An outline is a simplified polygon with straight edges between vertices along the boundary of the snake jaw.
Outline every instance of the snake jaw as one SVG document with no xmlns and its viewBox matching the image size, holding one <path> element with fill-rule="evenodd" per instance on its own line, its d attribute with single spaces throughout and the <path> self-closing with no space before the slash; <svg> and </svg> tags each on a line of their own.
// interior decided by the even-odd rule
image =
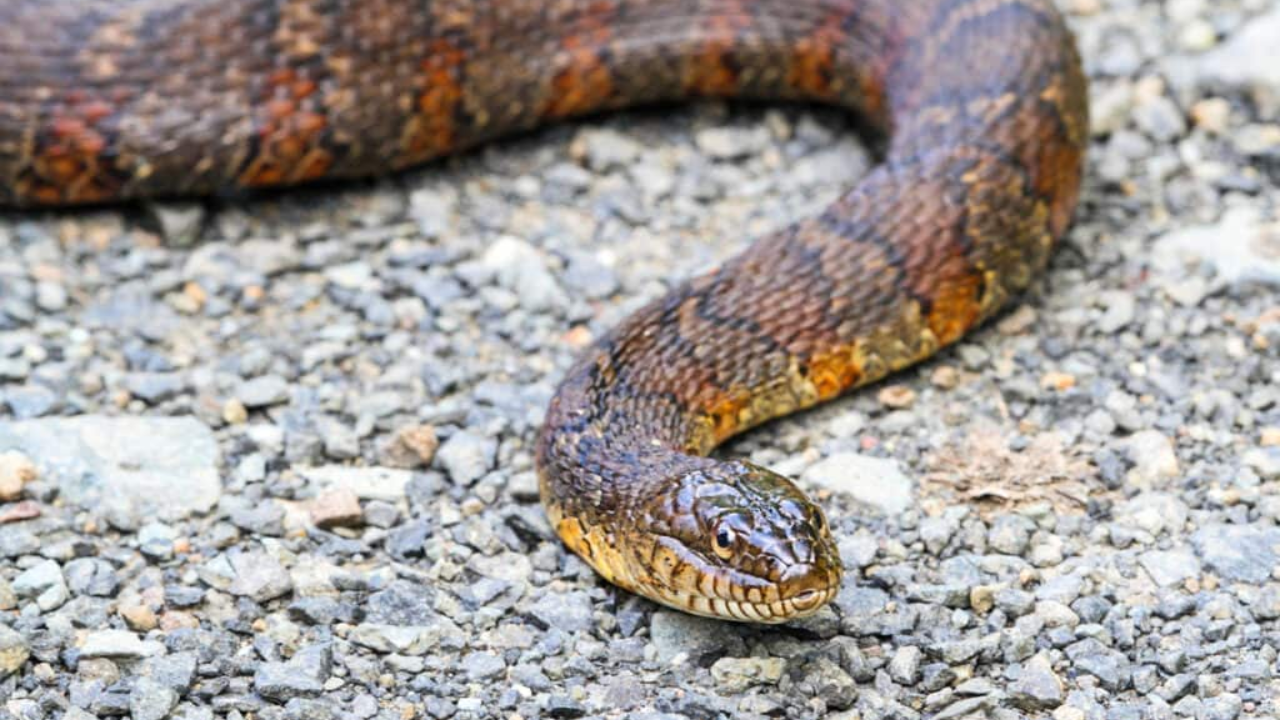
<svg viewBox="0 0 1280 720">
<path fill-rule="evenodd" d="M 689 559 L 698 554 L 671 539 L 664 539 L 655 555 L 659 560 L 658 566 L 676 569 L 676 573 L 651 576 L 632 589 L 658 602 L 688 613 L 725 620 L 771 624 L 788 622 L 813 615 L 837 595 L 841 580 L 841 568 L 837 565 L 795 565 L 788 569 L 785 580 L 777 582 Z"/>
</svg>

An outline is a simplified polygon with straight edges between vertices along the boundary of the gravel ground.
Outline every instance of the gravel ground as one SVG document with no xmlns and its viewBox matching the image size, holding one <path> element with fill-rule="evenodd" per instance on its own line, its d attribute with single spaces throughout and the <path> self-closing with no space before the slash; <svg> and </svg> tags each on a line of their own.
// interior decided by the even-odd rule
<svg viewBox="0 0 1280 720">
<path fill-rule="evenodd" d="M 1275 208 L 1280 175 L 1280 6 L 1266 0 L 1067 0 L 1092 79 L 1094 143 L 1079 222 L 1026 302 L 948 353 L 881 386 L 754 433 L 725 450 L 794 474 L 826 504 L 849 572 L 839 599 L 813 619 L 775 630 L 713 622 L 666 611 L 607 586 L 556 542 L 537 503 L 530 445 L 556 381 L 580 347 L 675 280 L 728 257 L 752 236 L 819 208 L 873 161 L 841 115 L 811 108 L 714 106 L 626 114 L 546 131 L 389 181 L 225 202 L 0 218 L 0 411 L 0 568 L 0 718 L 309 719 L 680 717 L 898 718 L 1051 717 L 1056 720 L 1275 717 L 1280 704 L 1280 229 Z"/>
</svg>

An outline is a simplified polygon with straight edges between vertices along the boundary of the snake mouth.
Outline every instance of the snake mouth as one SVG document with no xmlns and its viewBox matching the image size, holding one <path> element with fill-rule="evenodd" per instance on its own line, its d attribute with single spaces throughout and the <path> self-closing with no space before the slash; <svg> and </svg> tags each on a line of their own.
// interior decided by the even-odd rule
<svg viewBox="0 0 1280 720">
<path fill-rule="evenodd" d="M 754 602 L 681 593 L 665 598 L 672 607 L 699 615 L 727 620 L 767 624 L 784 623 L 813 615 L 835 596 L 838 587 L 805 590 L 794 596 L 770 602 Z"/>
<path fill-rule="evenodd" d="M 651 596 L 674 608 L 693 614 L 725 620 L 766 624 L 781 624 L 813 615 L 835 597 L 840 588 L 840 570 L 829 568 L 815 572 L 813 566 L 801 566 L 807 571 L 802 579 L 775 584 L 776 592 L 761 593 L 758 587 L 749 593 L 753 596 L 771 596 L 777 599 L 747 599 L 747 591 L 739 587 L 728 588 L 729 597 L 722 597 L 665 586 L 655 587 Z"/>
</svg>

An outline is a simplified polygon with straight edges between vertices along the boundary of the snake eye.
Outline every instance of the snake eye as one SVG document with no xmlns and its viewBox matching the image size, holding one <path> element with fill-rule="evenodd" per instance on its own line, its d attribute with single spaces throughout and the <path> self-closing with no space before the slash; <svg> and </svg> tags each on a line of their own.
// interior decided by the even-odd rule
<svg viewBox="0 0 1280 720">
<path fill-rule="evenodd" d="M 722 559 L 728 559 L 732 557 L 736 534 L 731 528 L 721 525 L 716 531 L 713 540 L 713 549 L 718 557 Z"/>
<path fill-rule="evenodd" d="M 814 513 L 814 527 L 821 536 L 826 533 L 828 529 L 828 524 L 824 514 L 820 509 Z"/>
</svg>

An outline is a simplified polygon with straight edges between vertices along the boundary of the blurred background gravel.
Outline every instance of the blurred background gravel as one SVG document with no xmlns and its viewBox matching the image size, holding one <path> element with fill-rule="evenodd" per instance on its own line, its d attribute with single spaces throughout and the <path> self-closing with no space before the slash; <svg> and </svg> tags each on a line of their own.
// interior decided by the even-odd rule
<svg viewBox="0 0 1280 720">
<path fill-rule="evenodd" d="M 1057 720 L 1272 717 L 1280 712 L 1280 259 L 1280 6 L 1266 0 L 1064 0 L 1092 78 L 1093 146 L 1079 220 L 1044 278 L 1019 306 L 938 359 L 813 413 L 775 423 L 725 448 L 798 477 L 827 506 L 849 573 L 839 599 L 815 618 L 778 630 L 726 624 L 671 613 L 607 586 L 555 541 L 537 502 L 530 446 L 556 381 L 581 347 L 673 282 L 730 256 L 752 237 L 821 207 L 874 161 L 843 115 L 815 108 L 708 105 L 624 114 L 551 129 L 393 179 L 248 199 L 0 218 L 0 413 L 0 603 L 0 718 L 338 719 L 643 717 L 1050 718 Z"/>
</svg>

